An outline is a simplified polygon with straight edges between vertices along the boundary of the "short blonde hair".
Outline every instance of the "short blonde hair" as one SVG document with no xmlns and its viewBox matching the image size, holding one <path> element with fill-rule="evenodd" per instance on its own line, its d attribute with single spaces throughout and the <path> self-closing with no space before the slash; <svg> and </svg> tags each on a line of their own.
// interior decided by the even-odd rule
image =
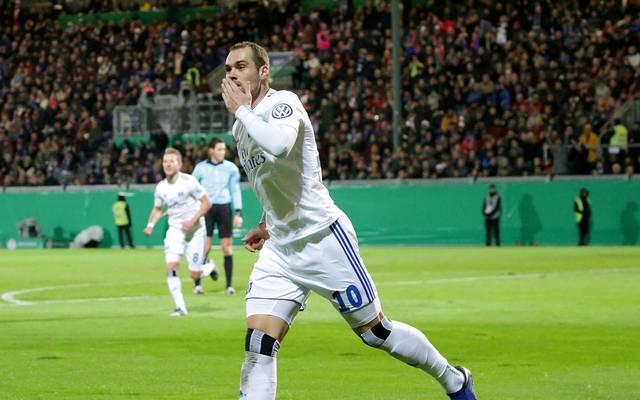
<svg viewBox="0 0 640 400">
<path fill-rule="evenodd" d="M 180 151 L 175 148 L 171 147 L 167 147 L 164 152 L 164 156 L 169 155 L 176 155 L 177 158 L 180 163 L 182 164 L 182 156 L 180 152 Z"/>
<path fill-rule="evenodd" d="M 230 51 L 247 47 L 251 48 L 253 57 L 252 58 L 255 64 L 257 69 L 265 65 L 269 66 L 269 58 L 268 53 L 265 48 L 261 46 L 254 42 L 247 41 L 243 41 L 235 44 L 230 48 Z"/>
</svg>

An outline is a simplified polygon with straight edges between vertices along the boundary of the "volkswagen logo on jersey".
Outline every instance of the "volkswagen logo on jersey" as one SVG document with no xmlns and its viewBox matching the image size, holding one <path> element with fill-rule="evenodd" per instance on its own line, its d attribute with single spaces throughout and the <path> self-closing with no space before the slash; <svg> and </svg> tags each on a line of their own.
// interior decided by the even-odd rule
<svg viewBox="0 0 640 400">
<path fill-rule="evenodd" d="M 293 112 L 292 108 L 288 104 L 282 103 L 277 103 L 272 110 L 272 117 L 278 119 L 282 119 L 291 116 Z"/>
</svg>

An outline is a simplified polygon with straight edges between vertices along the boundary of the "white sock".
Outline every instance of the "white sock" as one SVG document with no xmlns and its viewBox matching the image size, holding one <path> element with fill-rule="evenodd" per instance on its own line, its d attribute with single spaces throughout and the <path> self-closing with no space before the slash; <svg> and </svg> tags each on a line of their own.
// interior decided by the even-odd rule
<svg viewBox="0 0 640 400">
<path fill-rule="evenodd" d="M 240 400 L 273 400 L 276 398 L 277 376 L 277 366 L 276 357 L 269 356 L 249 351 L 245 351 L 245 359 L 241 370 L 240 395 Z"/>
<path fill-rule="evenodd" d="M 181 309 L 187 311 L 182 292 L 182 285 L 179 276 L 173 276 L 170 271 L 167 279 L 168 287 L 174 301 L 176 308 Z"/>
<path fill-rule="evenodd" d="M 393 327 L 389 335 L 380 348 L 385 350 L 394 357 L 410 365 L 423 370 L 433 377 L 440 383 L 447 393 L 454 393 L 460 390 L 464 383 L 465 378 L 463 374 L 448 363 L 448 362 L 428 340 L 423 333 L 409 325 L 396 321 L 392 321 Z"/>
</svg>

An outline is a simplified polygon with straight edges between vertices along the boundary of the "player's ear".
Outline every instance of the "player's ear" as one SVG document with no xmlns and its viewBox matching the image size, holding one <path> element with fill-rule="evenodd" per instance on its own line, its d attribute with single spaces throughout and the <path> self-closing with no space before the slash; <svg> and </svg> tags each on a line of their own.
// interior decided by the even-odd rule
<svg viewBox="0 0 640 400">
<path fill-rule="evenodd" d="M 265 64 L 260 67 L 260 78 L 263 79 L 267 79 L 269 74 L 269 66 Z"/>
</svg>

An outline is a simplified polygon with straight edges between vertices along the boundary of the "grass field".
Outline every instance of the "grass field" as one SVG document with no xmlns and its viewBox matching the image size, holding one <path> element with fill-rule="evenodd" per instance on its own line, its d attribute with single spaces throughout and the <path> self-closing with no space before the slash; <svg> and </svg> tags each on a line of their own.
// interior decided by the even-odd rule
<svg viewBox="0 0 640 400">
<path fill-rule="evenodd" d="M 378 288 L 385 312 L 391 317 L 421 328 L 453 364 L 462 363 L 473 371 L 480 400 L 640 399 L 640 248 L 616 247 L 562 248 L 372 248 L 361 251 Z M 96 250 L 0 251 L 0 399 L 236 399 L 245 330 L 243 293 L 254 255 L 236 250 L 236 296 L 223 296 L 221 282 L 206 281 L 204 297 L 192 295 L 188 281 L 183 281 L 190 316 L 176 319 L 166 315 L 172 309 L 160 250 Z M 405 400 L 446 398 L 436 384 L 424 374 L 362 344 L 332 308 L 319 297 L 312 294 L 308 309 L 300 314 L 279 353 L 278 399 L 382 399 Z"/>
</svg>

